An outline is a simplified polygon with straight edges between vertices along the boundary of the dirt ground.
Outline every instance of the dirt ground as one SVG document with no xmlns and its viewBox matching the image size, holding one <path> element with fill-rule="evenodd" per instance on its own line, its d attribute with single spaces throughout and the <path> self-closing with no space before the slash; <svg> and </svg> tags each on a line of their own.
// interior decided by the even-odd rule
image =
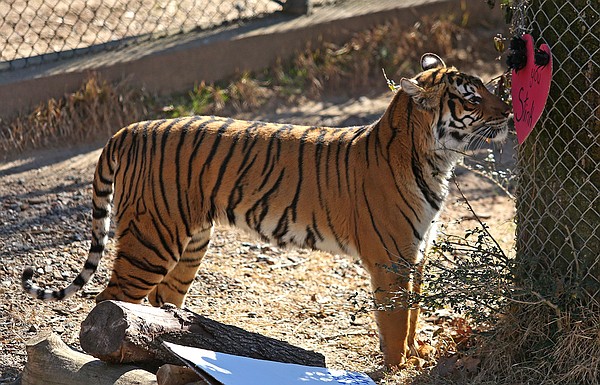
<svg viewBox="0 0 600 385">
<path fill-rule="evenodd" d="M 381 356 L 372 312 L 363 310 L 370 299 L 368 277 L 358 261 L 346 256 L 299 250 L 284 250 L 258 241 L 232 229 L 219 228 L 185 304 L 192 310 L 221 322 L 231 324 L 325 354 L 329 367 L 374 372 L 381 367 Z M 85 260 L 89 244 L 91 213 L 91 180 L 102 143 L 68 150 L 47 150 L 26 154 L 11 162 L 0 164 L 0 327 L 0 383 L 8 383 L 17 377 L 26 361 L 24 342 L 42 330 L 52 330 L 71 346 L 77 348 L 79 325 L 94 305 L 94 297 L 106 284 L 112 258 L 103 260 L 97 273 L 80 294 L 62 303 L 42 303 L 23 294 L 20 285 L 20 275 L 25 266 L 32 265 L 37 269 L 36 282 L 53 287 L 63 287 L 74 278 Z M 308 102 L 300 106 L 252 113 L 254 119 L 340 126 L 371 122 L 381 115 L 391 96 L 390 92 L 350 98 L 331 98 L 318 102 Z M 459 167 L 457 174 L 459 185 L 479 215 L 483 217 L 506 251 L 511 249 L 514 236 L 514 203 L 494 185 L 478 175 Z M 474 225 L 473 216 L 459 201 L 459 195 L 453 186 L 441 219 L 449 224 L 448 233 L 463 234 L 463 229 Z M 420 338 L 425 341 L 431 338 L 438 326 L 422 319 Z M 505 144 L 501 167 L 512 167 L 512 143 Z"/>
</svg>

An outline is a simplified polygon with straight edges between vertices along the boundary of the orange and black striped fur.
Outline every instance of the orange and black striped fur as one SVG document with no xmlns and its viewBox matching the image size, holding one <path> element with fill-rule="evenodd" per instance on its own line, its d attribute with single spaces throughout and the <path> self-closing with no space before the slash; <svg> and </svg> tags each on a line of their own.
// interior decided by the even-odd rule
<svg viewBox="0 0 600 385">
<path fill-rule="evenodd" d="M 449 173 L 462 152 L 473 142 L 504 140 L 509 109 L 500 99 L 488 92 L 479 79 L 446 67 L 440 58 L 429 53 L 422 58 L 423 72 L 412 79 L 403 79 L 386 112 L 377 122 L 364 126 L 341 128 L 314 127 L 256 122 L 201 116 L 136 123 L 122 129 L 109 140 L 98 161 L 93 183 L 92 241 L 89 256 L 82 271 L 69 287 L 56 291 L 45 290 L 33 284 L 31 267 L 23 271 L 23 288 L 35 297 L 44 300 L 58 300 L 71 296 L 89 280 L 103 255 L 108 236 L 112 201 L 118 241 L 114 269 L 108 287 L 97 297 L 97 301 L 112 299 L 140 303 L 146 296 L 153 306 L 169 303 L 181 306 L 209 244 L 213 225 L 220 222 L 240 227 L 274 243 L 358 256 L 371 276 L 375 299 L 381 306 L 376 315 L 385 362 L 389 365 L 400 364 L 413 349 L 418 310 L 402 306 L 402 293 L 421 290 L 414 271 L 422 266 L 423 251 L 432 235 L 432 227 L 446 196 Z"/>
</svg>

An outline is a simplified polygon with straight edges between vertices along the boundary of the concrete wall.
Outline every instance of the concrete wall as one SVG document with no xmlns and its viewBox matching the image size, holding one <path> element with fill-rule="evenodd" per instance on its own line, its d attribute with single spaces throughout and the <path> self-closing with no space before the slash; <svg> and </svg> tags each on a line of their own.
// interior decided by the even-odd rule
<svg viewBox="0 0 600 385">
<path fill-rule="evenodd" d="M 183 34 L 137 45 L 113 52 L 105 52 L 43 65 L 13 72 L 0 73 L 0 116 L 5 119 L 20 112 L 26 112 L 38 103 L 53 97 L 59 97 L 78 88 L 91 71 L 97 72 L 104 80 L 113 81 L 125 79 L 134 87 L 142 87 L 151 92 L 160 95 L 191 89 L 194 84 L 201 81 L 212 82 L 232 76 L 237 72 L 257 70 L 269 66 L 279 58 L 287 58 L 305 47 L 308 42 L 315 42 L 321 37 L 331 42 L 343 42 L 353 33 L 394 18 L 400 20 L 401 24 L 410 26 L 424 15 L 443 15 L 460 9 L 461 4 L 467 5 L 471 14 L 477 17 L 499 17 L 499 8 L 492 13 L 482 0 L 372 0 L 366 1 L 349 0 L 334 7 L 315 8 L 311 15 L 295 16 L 279 13 L 238 26 L 220 28 L 216 30 Z"/>
</svg>

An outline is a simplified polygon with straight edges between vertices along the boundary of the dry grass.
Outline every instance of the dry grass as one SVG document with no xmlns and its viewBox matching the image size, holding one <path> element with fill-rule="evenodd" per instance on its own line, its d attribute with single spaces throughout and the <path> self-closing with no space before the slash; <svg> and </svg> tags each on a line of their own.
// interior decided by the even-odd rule
<svg viewBox="0 0 600 385">
<path fill-rule="evenodd" d="M 481 39 L 470 29 L 457 23 L 458 17 L 443 19 L 425 18 L 409 28 L 393 21 L 356 34 L 346 43 L 340 45 L 322 41 L 314 47 L 309 45 L 288 62 L 278 62 L 274 67 L 259 73 L 245 73 L 226 83 L 208 84 L 202 83 L 187 94 L 172 101 L 164 110 L 170 117 L 193 114 L 229 114 L 252 110 L 274 101 L 295 104 L 308 98 L 313 99 L 325 94 L 337 93 L 354 94 L 362 92 L 376 84 L 384 84 L 382 68 L 392 79 L 418 72 L 420 55 L 425 52 L 435 52 L 454 65 L 459 66 L 468 62 L 470 68 L 475 70 L 484 68 L 487 73 L 500 71 L 500 62 L 491 63 L 488 59 L 493 48 L 491 37 L 489 46 L 481 46 Z"/>
<path fill-rule="evenodd" d="M 596 385 L 600 384 L 600 314 L 588 312 L 587 318 L 574 321 L 569 314 L 557 314 L 554 309 L 543 303 L 515 304 L 511 310 L 496 327 L 493 334 L 483 344 L 480 350 L 484 360 L 481 371 L 475 379 L 473 383 L 490 384 L 579 384 Z"/>
<path fill-rule="evenodd" d="M 111 85 L 93 73 L 78 90 L 59 99 L 52 99 L 40 104 L 28 115 L 18 116 L 10 122 L 0 121 L 0 159 L 14 156 L 22 151 L 53 146 L 90 142 L 95 139 L 107 138 L 126 124 L 142 119 L 148 115 L 148 96 L 127 86 L 126 82 Z"/>
<path fill-rule="evenodd" d="M 322 92 L 343 89 L 351 91 L 359 90 L 370 85 L 375 81 L 382 81 L 382 68 L 392 77 L 398 77 L 419 71 L 419 59 L 423 52 L 435 52 L 455 64 L 461 64 L 457 53 L 476 39 L 472 32 L 456 23 L 453 18 L 441 19 L 425 18 L 409 29 L 393 21 L 356 35 L 347 43 L 341 46 L 333 44 L 323 44 L 315 49 L 308 48 L 294 60 L 294 67 L 304 68 L 309 94 L 318 95 Z"/>
</svg>

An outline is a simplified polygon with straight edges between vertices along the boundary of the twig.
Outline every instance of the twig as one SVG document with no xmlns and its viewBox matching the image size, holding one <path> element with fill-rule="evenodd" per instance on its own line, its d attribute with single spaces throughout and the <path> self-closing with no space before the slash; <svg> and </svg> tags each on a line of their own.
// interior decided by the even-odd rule
<svg viewBox="0 0 600 385">
<path fill-rule="evenodd" d="M 277 265 L 270 266 L 270 268 L 271 270 L 284 268 L 293 267 L 304 263 L 305 261 L 306 263 L 306 259 L 300 259 L 297 261 L 290 262 L 286 263 L 282 263 Z"/>
<path fill-rule="evenodd" d="M 340 337 L 352 336 L 363 335 L 371 335 L 374 333 L 371 331 L 354 331 L 356 332 L 351 332 L 341 333 L 329 336 L 323 336 L 322 339 L 327 340 L 336 339 Z"/>
<path fill-rule="evenodd" d="M 465 164 L 463 164 L 463 168 L 464 167 L 470 171 L 488 180 L 493 183 L 493 184 L 504 192 L 508 198 L 514 201 L 516 200 L 515 196 L 504 186 L 497 180 L 493 178 L 485 173 L 470 166 Z"/>
<path fill-rule="evenodd" d="M 506 254 L 503 252 L 502 248 L 496 240 L 491 234 L 488 230 L 488 226 L 484 224 L 480 217 L 479 217 L 466 197 L 461 189 L 457 180 L 456 176 L 453 170 L 453 181 L 457 189 L 468 208 L 470 212 L 474 215 L 475 219 L 481 226 L 483 230 L 486 234 L 493 242 L 496 246 L 504 258 L 507 258 Z"/>
</svg>

